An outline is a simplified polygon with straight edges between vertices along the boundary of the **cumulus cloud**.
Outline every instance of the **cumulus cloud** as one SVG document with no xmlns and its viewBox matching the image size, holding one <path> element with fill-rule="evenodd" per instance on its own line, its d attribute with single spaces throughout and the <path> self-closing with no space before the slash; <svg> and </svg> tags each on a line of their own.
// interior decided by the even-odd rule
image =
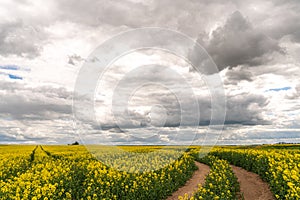
<svg viewBox="0 0 300 200">
<path fill-rule="evenodd" d="M 263 140 L 272 139 L 262 135 L 264 131 L 256 132 L 251 135 L 245 134 L 252 127 L 266 127 L 268 123 L 279 129 L 286 128 L 299 128 L 299 57 L 300 25 L 299 2 L 291 0 L 243 1 L 230 0 L 225 3 L 220 0 L 184 1 L 178 0 L 154 1 L 105 1 L 84 0 L 79 2 L 70 0 L 40 2 L 18 1 L 0 1 L 0 44 L 1 66 L 22 64 L 33 70 L 27 73 L 17 72 L 12 75 L 24 77 L 21 81 L 7 78 L 7 69 L 1 69 L 0 78 L 4 78 L 0 83 L 0 137 L 3 142 L 61 142 L 73 140 L 72 113 L 72 90 L 79 65 L 84 62 L 95 63 L 99 60 L 95 57 L 88 60 L 88 55 L 104 40 L 121 31 L 142 27 L 152 26 L 166 28 L 179 31 L 198 41 L 205 49 L 216 63 L 223 81 L 227 100 L 225 124 L 234 134 L 224 135 L 224 142 Z M 210 123 L 212 107 L 210 94 L 201 78 L 183 62 L 174 62 L 168 65 L 173 73 L 167 70 L 155 68 L 147 71 L 142 70 L 129 74 L 138 65 L 151 64 L 148 57 L 141 57 L 134 54 L 127 62 L 123 61 L 115 68 L 109 69 L 100 85 L 100 91 L 95 93 L 96 121 L 91 121 L 89 111 L 82 109 L 82 122 L 90 135 L 84 135 L 94 141 L 94 135 L 99 136 L 101 141 L 130 142 L 138 144 L 145 143 L 175 143 L 179 141 L 188 141 L 194 138 L 192 127 L 176 132 L 179 125 L 190 126 L 195 125 L 195 120 L 203 129 Z M 157 57 L 156 64 L 164 65 L 171 60 L 166 54 L 148 51 L 143 54 L 152 58 Z M 192 48 L 188 56 L 193 64 L 201 62 L 206 67 L 209 60 L 193 53 Z M 296 139 L 296 135 L 287 131 L 271 137 L 285 137 L 285 133 Z M 266 92 L 271 88 L 291 87 L 287 92 L 283 90 Z M 164 87 L 153 84 L 147 87 L 142 84 L 146 82 L 161 82 Z M 130 96 L 128 106 L 123 104 L 126 95 Z M 60 84 L 60 87 L 42 86 L 43 85 Z M 195 98 L 188 91 L 191 87 L 195 93 Z M 196 101 L 199 106 L 199 112 L 193 105 Z M 206 74 L 216 73 L 212 70 L 207 69 Z M 120 82 L 120 89 L 116 91 L 115 86 Z M 117 121 L 112 111 L 117 111 Z M 176 73 L 185 78 L 179 80 Z M 87 99 L 79 97 L 84 104 Z M 131 75 L 122 82 L 121 78 Z M 182 114 L 187 116 L 183 121 Z M 222 106 L 218 101 L 216 106 Z M 205 136 L 200 134 L 199 139 Z M 112 104 L 114 97 L 116 101 Z"/>
<path fill-rule="evenodd" d="M 222 25 L 215 29 L 208 38 L 206 41 L 201 34 L 197 41 L 200 44 L 202 44 L 214 61 L 220 70 L 222 70 L 227 67 L 235 67 L 239 65 L 250 65 L 250 66 L 263 64 L 268 62 L 270 58 L 269 55 L 273 53 L 284 53 L 283 49 L 279 46 L 278 41 L 272 39 L 253 27 L 251 23 L 238 11 L 236 11 L 228 17 L 224 25 Z M 194 57 L 198 55 L 193 55 L 193 52 L 191 52 L 189 57 Z"/>
<path fill-rule="evenodd" d="M 224 84 L 232 84 L 236 85 L 237 84 L 241 81 L 247 81 L 251 82 L 253 79 L 253 74 L 249 68 L 250 67 L 238 66 L 237 67 L 230 69 L 227 68 L 225 73 L 226 79 L 224 80 Z"/>
<path fill-rule="evenodd" d="M 135 71 L 128 74 L 124 73 L 125 78 L 119 77 L 120 66 L 118 66 L 115 73 L 111 68 L 109 73 L 105 76 L 106 81 L 102 81 L 102 85 L 108 84 L 106 88 L 98 89 L 101 94 L 103 90 L 113 92 L 111 96 L 106 94 L 105 99 L 102 95 L 98 95 L 98 98 L 103 100 L 95 106 L 101 116 L 98 121 L 106 127 L 112 127 L 119 126 L 122 128 L 147 127 L 153 126 L 164 127 L 193 126 L 206 126 L 210 124 L 212 115 L 213 106 L 219 107 L 224 105 L 216 100 L 216 105 L 212 105 L 211 95 L 207 87 L 195 73 L 183 73 L 180 78 L 173 75 L 165 67 L 157 66 L 151 66 L 148 70 L 142 67 Z M 253 125 L 271 123 L 262 115 L 262 110 L 265 110 L 268 104 L 268 99 L 261 94 L 249 91 L 234 91 L 239 89 L 234 87 L 244 78 L 249 83 L 251 83 L 251 73 L 246 69 L 239 71 L 238 67 L 237 69 L 229 70 L 225 73 L 225 89 L 230 88 L 226 96 L 226 112 L 225 124 L 249 124 Z M 181 71 L 180 66 L 174 69 Z M 147 72 L 145 77 L 142 73 Z M 109 103 L 110 98 L 113 103 Z"/>
<path fill-rule="evenodd" d="M 34 120 L 63 118 L 67 115 L 71 114 L 71 103 L 72 93 L 63 88 L 54 88 L 46 86 L 32 88 L 32 87 L 25 86 L 20 83 L 12 82 L 2 82 L 1 80 L 0 84 L 2 89 L 0 94 L 1 98 L 0 107 L 1 117 L 8 117 L 17 120 L 22 120 L 26 119 L 30 120 Z"/>
<path fill-rule="evenodd" d="M 0 114 L 0 139 L 2 143 L 64 143 L 75 141 L 79 139 L 74 135 L 72 109 L 71 111 L 72 99 L 72 92 L 69 91 L 62 87 L 54 87 L 49 85 L 41 86 L 32 86 L 27 84 L 23 81 L 7 81 L 1 80 L 0 83 Z"/>
<path fill-rule="evenodd" d="M 35 27 L 24 24 L 21 20 L 16 21 L 0 23 L 0 55 L 6 56 L 9 55 L 14 55 L 31 58 L 35 57 L 39 55 L 42 47 L 42 42 L 45 36 L 43 32 Z"/>
<path fill-rule="evenodd" d="M 299 7 L 299 3 L 300 2 L 291 0 L 287 1 L 275 0 L 268 3 L 272 6 L 269 6 L 265 8 L 267 9 L 263 12 L 267 12 L 268 17 L 262 18 L 260 22 L 257 23 L 261 24 L 261 28 L 265 33 L 274 38 L 278 40 L 284 37 L 288 37 L 294 42 L 299 43 L 300 41 L 300 29 L 299 14 L 300 10 Z"/>
<path fill-rule="evenodd" d="M 227 106 L 226 120 L 225 123 L 228 124 L 238 124 L 251 125 L 264 124 L 268 124 L 271 123 L 267 121 L 263 118 L 262 111 L 263 110 L 265 110 L 268 103 L 268 102 L 267 98 L 261 95 L 249 94 L 244 94 L 230 96 L 228 97 Z"/>
</svg>

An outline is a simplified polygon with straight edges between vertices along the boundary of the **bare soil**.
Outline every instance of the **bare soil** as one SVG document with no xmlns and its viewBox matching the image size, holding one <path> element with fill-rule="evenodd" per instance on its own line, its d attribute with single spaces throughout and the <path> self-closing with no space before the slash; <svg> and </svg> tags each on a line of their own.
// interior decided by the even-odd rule
<svg viewBox="0 0 300 200">
<path fill-rule="evenodd" d="M 191 178 L 191 179 L 188 180 L 185 185 L 181 187 L 170 196 L 166 199 L 169 200 L 178 200 L 179 195 L 180 196 L 184 196 L 186 192 L 189 196 L 198 189 L 198 184 L 204 185 L 203 184 L 205 183 L 205 179 L 208 174 L 209 174 L 210 168 L 210 167 L 204 164 L 197 162 L 195 162 L 195 163 L 198 168 L 194 173 Z"/>
<path fill-rule="evenodd" d="M 270 189 L 269 185 L 265 182 L 256 174 L 245 170 L 239 167 L 231 165 L 232 168 L 234 172 L 238 179 L 240 186 L 241 193 L 242 193 L 245 200 L 275 200 L 275 198 L 270 190 Z"/>
</svg>

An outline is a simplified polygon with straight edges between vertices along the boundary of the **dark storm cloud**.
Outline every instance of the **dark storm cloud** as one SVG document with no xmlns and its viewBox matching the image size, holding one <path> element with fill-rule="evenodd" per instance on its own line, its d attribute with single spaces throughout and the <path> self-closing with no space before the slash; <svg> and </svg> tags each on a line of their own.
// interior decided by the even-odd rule
<svg viewBox="0 0 300 200">
<path fill-rule="evenodd" d="M 5 93 L 0 94 L 1 99 L 0 104 L 0 113 L 1 118 L 7 118 L 7 117 L 20 120 L 25 119 L 32 120 L 62 118 L 67 116 L 71 114 L 71 96 L 72 94 L 63 88 L 54 88 L 46 86 L 34 88 L 26 87 L 20 83 L 16 83 L 0 82 L 1 88 L 5 88 Z"/>
<path fill-rule="evenodd" d="M 222 21 L 223 17 L 237 10 L 253 19 L 255 24 L 264 27 L 259 27 L 260 30 L 264 30 L 266 34 L 278 39 L 286 35 L 290 35 L 297 41 L 300 35 L 299 28 L 300 27 L 299 16 L 300 10 L 299 1 L 295 0 L 283 1 L 277 0 L 263 1 L 265 2 L 244 0 L 246 1 L 231 0 L 226 2 L 220 0 L 206 1 L 208 0 L 194 1 L 168 0 L 160 1 L 139 1 L 141 2 L 128 1 L 84 0 L 79 2 L 74 0 L 63 0 L 57 2 L 55 13 L 56 19 L 70 21 L 91 26 L 103 26 L 108 25 L 114 27 L 124 26 L 132 28 L 150 26 L 156 26 L 167 27 L 178 30 L 193 37 L 205 30 L 205 28 L 215 22 Z M 260 8 L 261 5 L 265 12 L 260 12 L 250 8 L 255 7 Z"/>
<path fill-rule="evenodd" d="M 16 138 L 12 136 L 8 136 L 1 133 L 0 134 L 0 141 L 3 142 L 7 142 L 14 141 L 18 142 L 20 140 L 16 140 Z"/>
<path fill-rule="evenodd" d="M 226 75 L 225 73 L 226 79 L 222 81 L 225 83 L 223 84 L 228 85 L 230 84 L 235 85 L 239 83 L 239 82 L 244 80 L 245 81 L 249 81 L 249 82 L 253 81 L 253 76 L 254 76 L 251 72 L 248 67 L 239 66 L 237 67 L 236 67 L 226 71 Z"/>
<path fill-rule="evenodd" d="M 297 13 L 297 15 L 293 14 L 289 14 L 285 15 L 285 13 L 281 13 L 282 15 L 283 16 L 278 16 L 279 18 L 277 23 L 271 27 L 267 27 L 266 30 L 267 28 L 266 32 L 271 36 L 279 40 L 285 36 L 289 36 L 290 37 L 292 42 L 300 43 L 300 23 L 299 19 L 300 17 Z"/>
<path fill-rule="evenodd" d="M 261 95 L 242 93 L 244 94 L 232 95 L 227 95 L 226 109 L 226 113 L 225 124 L 246 124 L 251 125 L 266 124 L 271 123 L 265 120 L 261 114 L 262 110 L 265 110 L 268 103 L 267 98 Z M 205 126 L 210 124 L 211 118 L 211 106 L 210 99 L 206 98 L 199 99 L 200 112 L 200 116 L 199 125 L 203 125 Z M 193 113 L 191 110 L 191 116 Z"/>
<path fill-rule="evenodd" d="M 262 96 L 263 95 L 249 94 L 245 93 L 245 94 L 234 95 L 230 95 L 226 98 L 228 98 L 227 103 L 227 110 L 225 124 L 240 124 L 251 125 L 264 124 L 268 124 L 271 123 L 264 119 L 262 115 L 262 111 L 265 110 L 267 105 L 268 105 L 268 101 L 266 97 Z"/>
<path fill-rule="evenodd" d="M 259 65 L 268 62 L 270 58 L 267 56 L 275 52 L 283 53 L 282 49 L 277 42 L 264 34 L 253 28 L 252 24 L 239 12 L 237 11 L 229 16 L 225 24 L 219 27 L 212 32 L 211 37 L 207 40 L 203 39 L 201 35 L 197 42 L 200 44 L 202 44 L 214 61 L 220 70 L 222 70 L 227 67 L 235 67 L 239 65 Z"/>
<path fill-rule="evenodd" d="M 267 18 L 262 19 L 262 24 L 266 24 L 262 28 L 266 33 L 267 34 L 272 37 L 279 40 L 285 36 L 289 36 L 293 42 L 295 42 L 299 43 L 300 41 L 300 2 L 296 0 L 273 0 L 269 2 L 273 4 L 273 6 L 268 8 L 264 11 L 268 14 Z"/>
<path fill-rule="evenodd" d="M 193 109 L 183 110 L 179 105 L 173 104 L 166 98 L 157 98 L 163 96 L 163 93 L 156 92 L 156 94 L 152 93 L 150 98 L 148 96 L 148 105 L 152 105 L 159 104 L 164 106 L 167 110 L 168 115 L 164 115 L 158 110 L 157 114 L 161 114 L 158 118 L 160 121 L 165 122 L 158 125 L 152 123 L 150 116 L 151 116 L 150 111 L 143 114 L 135 112 L 133 106 L 128 115 L 119 115 L 115 124 L 112 120 L 103 124 L 100 129 L 105 129 L 105 127 L 113 128 L 116 127 L 123 129 L 140 128 L 155 126 L 160 127 L 168 127 L 191 126 L 197 125 L 206 126 L 211 123 L 211 115 L 212 109 L 211 100 L 208 96 L 198 97 L 199 113 Z M 267 110 L 268 101 L 266 97 L 259 95 L 246 93 L 242 93 L 237 95 L 228 95 L 227 98 L 225 124 L 257 125 L 264 124 L 271 124 L 262 114 L 262 111 Z M 181 102 L 188 105 L 191 100 L 189 96 Z M 184 111 L 189 117 L 182 120 L 182 114 Z M 191 124 L 196 120 L 199 124 Z M 150 103 L 155 101 L 155 104 Z M 218 104 L 213 106 L 219 106 Z"/>
<path fill-rule="evenodd" d="M 291 35 L 292 39 L 299 41 L 300 34 L 299 29 L 300 25 L 299 18 L 299 6 L 297 1 L 268 1 L 268 7 L 265 8 L 269 15 L 264 14 L 249 10 L 248 6 L 251 2 L 243 1 L 243 2 L 232 0 L 225 3 L 219 0 L 211 1 L 193 1 L 183 2 L 179 0 L 154 1 L 148 2 L 139 2 L 129 1 L 83 0 L 79 2 L 74 0 L 53 1 L 49 7 L 49 13 L 42 16 L 29 15 L 22 9 L 17 9 L 13 7 L 6 8 L 12 10 L 13 15 L 10 17 L 17 22 L 3 22 L 0 31 L 0 41 L 2 54 L 5 55 L 13 54 L 20 55 L 25 55 L 33 57 L 39 54 L 44 42 L 48 39 L 47 34 L 44 30 L 57 22 L 71 22 L 78 24 L 95 28 L 101 27 L 108 31 L 120 28 L 132 28 L 152 26 L 167 28 L 180 31 L 190 36 L 195 37 L 200 33 L 206 31 L 219 22 L 222 22 L 223 18 L 236 10 L 240 10 L 242 14 L 254 20 L 251 22 L 260 27 L 253 28 L 247 20 L 240 16 L 232 16 L 224 27 L 219 27 L 213 34 L 213 38 L 209 43 L 207 48 L 216 59 L 217 64 L 222 68 L 226 65 L 237 65 L 244 61 L 247 64 L 261 63 L 262 55 L 274 51 L 280 51 L 276 42 L 266 38 L 263 33 L 278 39 L 286 35 Z M 250 46 L 245 46 L 245 50 L 237 56 L 232 55 L 240 50 L 240 47 L 248 42 Z M 230 55 L 226 55 L 222 56 L 222 52 L 228 48 L 235 49 Z M 10 41 L 4 39 L 15 32 L 17 37 Z M 23 6 L 30 7 L 30 1 L 16 2 Z M 231 41 L 237 43 L 236 46 L 228 46 Z M 216 46 L 223 39 L 229 41 Z M 262 2 L 253 2 L 254 5 L 260 6 Z M 255 47 L 257 48 L 257 53 L 252 52 Z M 24 22 L 17 19 L 24 18 Z M 261 21 L 255 21 L 257 17 Z M 286 8 L 290 11 L 286 13 Z M 238 29 L 233 33 L 233 29 Z M 256 31 L 256 28 L 262 32 Z M 272 20 L 272 24 L 268 22 Z M 270 48 L 270 52 L 266 51 Z"/>
</svg>

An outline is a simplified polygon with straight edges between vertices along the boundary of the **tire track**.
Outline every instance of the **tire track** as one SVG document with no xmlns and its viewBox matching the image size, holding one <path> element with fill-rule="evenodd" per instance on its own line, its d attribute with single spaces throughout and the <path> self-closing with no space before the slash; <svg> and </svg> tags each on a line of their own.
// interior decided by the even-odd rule
<svg viewBox="0 0 300 200">
<path fill-rule="evenodd" d="M 31 164 L 34 160 L 35 154 L 35 153 L 38 147 L 38 144 L 31 153 L 30 156 L 29 160 Z"/>
<path fill-rule="evenodd" d="M 238 181 L 240 185 L 240 190 L 243 198 L 240 199 L 249 200 L 275 200 L 275 198 L 270 189 L 269 185 L 265 182 L 256 174 L 252 172 L 250 172 L 240 167 L 239 167 L 232 165 L 231 166 L 233 170 L 233 171 L 238 179 Z"/>
<path fill-rule="evenodd" d="M 170 196 L 166 199 L 169 200 L 178 200 L 179 195 L 180 196 L 184 196 L 187 193 L 189 196 L 198 189 L 198 185 L 201 184 L 202 186 L 205 182 L 205 179 L 208 174 L 209 174 L 210 168 L 209 166 L 198 162 L 195 162 L 195 163 L 198 168 L 194 173 L 191 178 L 187 181 L 185 185 L 181 187 Z"/>
<path fill-rule="evenodd" d="M 46 153 L 46 155 L 55 159 L 60 159 L 63 157 L 61 156 L 52 154 L 51 152 L 47 151 L 40 145 L 41 150 L 45 153 Z"/>
</svg>

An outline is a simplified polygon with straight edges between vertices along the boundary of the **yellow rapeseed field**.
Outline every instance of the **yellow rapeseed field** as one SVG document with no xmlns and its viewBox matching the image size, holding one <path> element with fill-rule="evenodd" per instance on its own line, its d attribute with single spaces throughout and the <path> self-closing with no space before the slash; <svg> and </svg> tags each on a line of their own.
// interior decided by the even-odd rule
<svg viewBox="0 0 300 200">
<path fill-rule="evenodd" d="M 238 199 L 239 185 L 229 163 L 253 172 L 261 176 L 270 186 L 275 198 L 280 199 L 296 200 L 300 199 L 300 151 L 299 147 L 291 149 L 287 148 L 251 147 L 216 147 L 204 158 L 199 157 L 199 147 L 191 147 L 187 149 L 183 147 L 137 146 L 117 147 L 91 146 L 87 147 L 79 145 L 71 146 L 35 146 L 1 145 L 0 150 L 0 199 L 25 200 L 41 199 L 46 200 L 55 199 L 59 200 L 114 199 L 165 199 L 186 182 L 192 175 L 196 167 L 194 161 L 196 160 L 210 165 L 211 169 L 205 184 L 199 187 L 197 192 L 191 197 L 184 196 L 178 198 L 185 199 Z"/>
</svg>

